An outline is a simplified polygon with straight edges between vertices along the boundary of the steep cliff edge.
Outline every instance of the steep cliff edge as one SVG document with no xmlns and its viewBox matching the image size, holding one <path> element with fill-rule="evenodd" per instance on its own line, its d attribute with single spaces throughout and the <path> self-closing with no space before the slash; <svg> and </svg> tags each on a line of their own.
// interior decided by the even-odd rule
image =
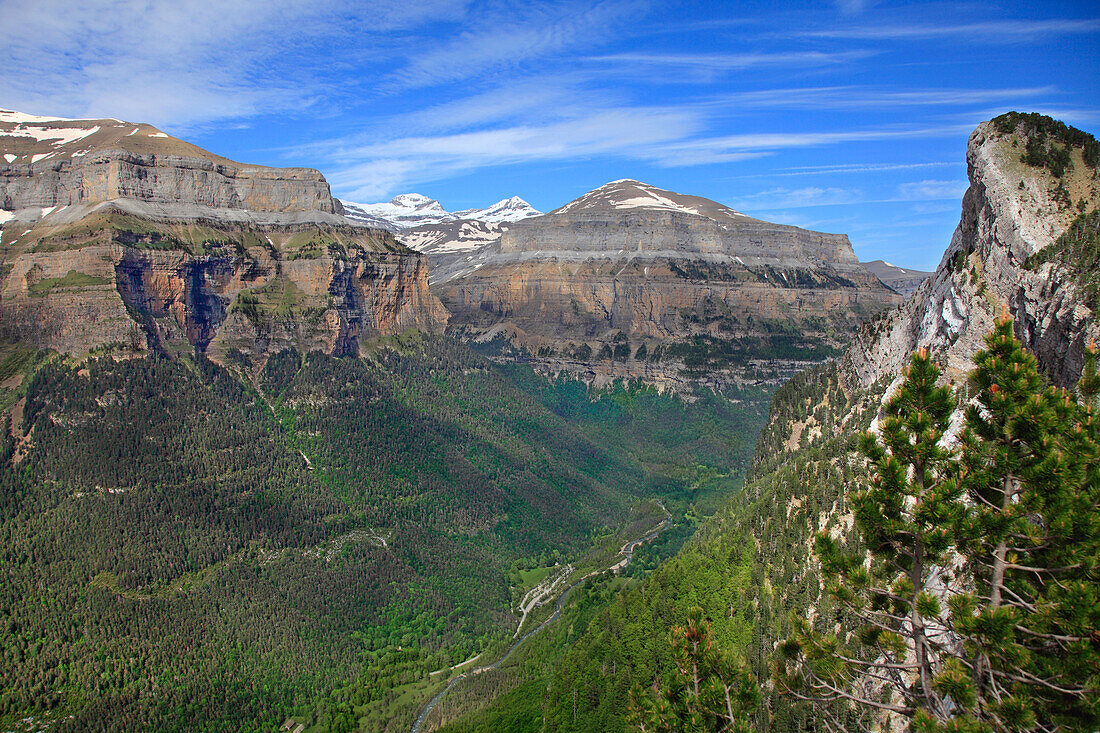
<svg viewBox="0 0 1100 733">
<path fill-rule="evenodd" d="M 514 222 L 497 243 L 439 265 L 433 275 L 433 287 L 453 315 L 452 326 L 459 335 L 482 342 L 505 339 L 542 370 L 569 372 L 600 384 L 619 377 L 636 378 L 675 389 L 702 380 L 716 384 L 779 379 L 837 352 L 860 321 L 901 299 L 859 264 L 846 237 L 760 221 L 703 198 L 666 191 L 635 181 L 623 180 L 607 184 L 546 215 Z"/>
<path fill-rule="evenodd" d="M 265 168 L 234 163 L 146 126 L 112 120 L 60 120 L 0 111 L 0 247 L 0 336 L 75 355 L 103 347 L 138 352 L 198 347 L 216 359 L 263 360 L 269 352 L 288 346 L 339 354 L 358 353 L 360 338 L 394 334 L 410 328 L 439 331 L 449 315 L 428 289 L 426 258 L 401 245 L 386 231 L 360 226 L 344 217 L 324 178 L 315 170 Z"/>
<path fill-rule="evenodd" d="M 1100 331 L 1078 276 L 1079 265 L 1070 257 L 1048 256 L 1074 222 L 1100 206 L 1096 140 L 1049 118 L 1011 113 L 979 125 L 968 139 L 967 157 L 970 186 L 963 198 L 961 220 L 937 270 L 899 309 L 862 328 L 846 358 L 852 375 L 863 387 L 899 372 L 915 349 L 926 346 L 942 361 L 949 376 L 960 377 L 972 368 L 971 358 L 1003 307 L 1015 318 L 1017 335 L 1055 382 L 1066 386 L 1076 381 L 1083 365 L 1083 349 Z"/>
</svg>

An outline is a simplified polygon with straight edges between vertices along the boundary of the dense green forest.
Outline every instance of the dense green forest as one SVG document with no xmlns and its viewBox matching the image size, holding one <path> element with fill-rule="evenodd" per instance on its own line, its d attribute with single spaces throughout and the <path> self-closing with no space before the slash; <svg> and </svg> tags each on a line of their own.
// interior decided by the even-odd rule
<svg viewBox="0 0 1100 733">
<path fill-rule="evenodd" d="M 836 363 L 805 372 L 778 389 L 745 486 L 697 531 L 679 553 L 641 580 L 605 577 L 571 602 L 563 627 L 510 666 L 472 684 L 441 716 L 445 733 L 487 733 L 494 730 L 532 731 L 741 730 L 706 726 L 684 685 L 683 636 L 701 628 L 728 679 L 736 678 L 742 660 L 764 685 L 761 705 L 743 705 L 738 713 L 761 731 L 876 730 L 886 710 L 919 731 L 1092 730 L 1100 711 L 1096 692 L 1097 554 L 1096 397 L 1100 389 L 1092 347 L 1077 393 L 1053 389 L 1013 335 L 1011 318 L 1002 317 L 964 387 L 933 387 L 939 372 L 922 349 L 889 401 L 881 403 L 886 384 L 853 389 Z M 938 444 L 964 394 L 978 401 L 967 409 L 957 448 Z M 940 576 L 945 599 L 938 601 L 931 579 L 908 585 L 910 572 Z M 931 671 L 922 678 L 892 672 L 924 664 Z M 961 642 L 945 643 L 932 632 L 947 625 Z M 925 634 L 936 655 L 918 655 L 913 648 Z M 900 455 L 912 463 L 937 461 L 935 469 L 919 466 L 909 473 Z M 877 435 L 865 432 L 877 418 Z M 917 614 L 928 627 L 913 626 Z M 961 559 L 945 563 L 948 551 Z"/>
<path fill-rule="evenodd" d="M 512 635 L 517 620 L 509 608 L 540 569 L 582 557 L 592 548 L 653 521 L 651 499 L 662 499 L 677 519 L 673 529 L 638 557 L 632 572 L 641 572 L 673 552 L 739 482 L 766 416 L 767 391 L 703 393 L 684 399 L 623 383 L 597 393 L 569 379 L 547 380 L 520 366 L 498 367 L 451 339 L 413 333 L 381 343 L 363 360 L 283 351 L 258 370 L 238 354 L 225 369 L 201 356 L 120 360 L 103 357 L 74 362 L 9 346 L 0 366 L 12 373 L 3 396 L 16 418 L 5 440 L 0 471 L 0 632 L 4 662 L 0 670 L 0 727 L 28 718 L 52 721 L 55 730 L 272 730 L 290 714 L 319 730 L 405 729 L 421 704 L 429 672 L 461 661 Z M 603 585 L 637 582 L 615 577 Z"/>
<path fill-rule="evenodd" d="M 848 513 L 846 494 L 859 470 L 847 458 L 857 448 L 855 431 L 837 430 L 838 425 L 867 425 L 874 415 L 883 386 L 866 391 L 843 390 L 836 363 L 804 372 L 777 390 L 768 427 L 761 433 L 755 459 L 743 489 L 725 501 L 719 511 L 703 524 L 677 555 L 661 564 L 642 581 L 606 578 L 572 603 L 557 638 L 548 637 L 512 666 L 470 686 L 464 702 L 468 710 L 442 729 L 448 733 L 489 733 L 505 716 L 516 722 L 508 731 L 627 731 L 631 689 L 668 675 L 674 666 L 669 630 L 685 621 L 692 606 L 701 607 L 709 620 L 716 645 L 741 656 L 762 680 L 767 677 L 774 653 L 773 642 L 789 633 L 790 612 L 804 612 L 813 605 L 823 617 L 836 611 L 831 599 L 821 594 L 820 574 L 811 560 L 815 532 L 834 526 Z M 812 712 L 803 704 L 769 693 L 753 717 L 759 730 L 800 731 L 815 729 Z M 609 584 L 622 584 L 613 594 L 605 591 Z M 478 701 L 501 695 L 487 707 Z M 604 593 L 604 605 L 589 599 Z M 800 438 L 791 443 L 792 426 Z"/>
</svg>

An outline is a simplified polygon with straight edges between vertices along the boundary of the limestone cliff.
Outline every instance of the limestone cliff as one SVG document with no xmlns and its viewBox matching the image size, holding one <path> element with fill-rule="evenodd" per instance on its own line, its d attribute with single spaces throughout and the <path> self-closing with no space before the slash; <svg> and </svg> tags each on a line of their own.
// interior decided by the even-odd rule
<svg viewBox="0 0 1100 733">
<path fill-rule="evenodd" d="M 409 328 L 436 331 L 446 326 L 447 312 L 428 290 L 426 258 L 401 247 L 388 233 L 356 227 L 289 226 L 235 227 L 209 222 L 176 223 L 142 219 L 108 206 L 73 224 L 52 227 L 47 220 L 17 238 L 6 230 L 3 242 L 7 250 L 0 293 L 0 328 L 4 337 L 76 355 L 102 346 L 130 350 L 199 348 L 218 361 L 233 350 L 262 359 L 270 352 L 288 346 L 341 354 L 358 353 L 360 338 L 397 334 Z"/>
<path fill-rule="evenodd" d="M 634 181 L 614 181 L 548 214 L 513 223 L 499 241 L 438 265 L 432 285 L 452 313 L 454 331 L 475 341 L 507 340 L 537 366 L 549 371 L 566 370 L 598 383 L 619 377 L 639 378 L 673 388 L 699 381 L 737 382 L 779 379 L 841 348 L 859 321 L 901 300 L 859 264 L 845 235 L 819 233 L 753 219 L 707 199 L 665 191 Z"/>
<path fill-rule="evenodd" d="M 310 169 L 279 169 L 233 163 L 149 127 L 112 120 L 60 120 L 0 111 L 0 247 L 0 336 L 75 355 L 104 348 L 138 352 L 198 348 L 216 359 L 263 360 L 271 351 L 288 346 L 344 354 L 358 352 L 361 339 L 395 334 L 412 327 L 433 331 L 444 328 L 449 314 L 428 290 L 427 259 L 400 244 L 386 231 L 361 226 L 344 218 L 322 175 Z"/>
<path fill-rule="evenodd" d="M 951 377 L 960 377 L 972 368 L 971 358 L 1003 307 L 1014 316 L 1018 338 L 1036 354 L 1044 370 L 1059 384 L 1072 384 L 1079 377 L 1088 340 L 1100 334 L 1095 315 L 1074 273 L 1074 263 L 1056 258 L 1041 263 L 1038 256 L 1050 250 L 1076 219 L 1100 206 L 1100 189 L 1094 139 L 1048 118 L 1013 113 L 979 125 L 969 138 L 967 156 L 970 186 L 963 198 L 961 220 L 938 268 L 899 309 L 864 327 L 847 356 L 853 377 L 865 386 L 898 373 L 916 348 L 924 346 L 936 353 Z"/>
</svg>

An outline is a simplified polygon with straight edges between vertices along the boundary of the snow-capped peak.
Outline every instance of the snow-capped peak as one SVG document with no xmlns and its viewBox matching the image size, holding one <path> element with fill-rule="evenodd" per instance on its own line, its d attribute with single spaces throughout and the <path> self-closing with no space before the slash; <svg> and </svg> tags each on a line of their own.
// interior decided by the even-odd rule
<svg viewBox="0 0 1100 733">
<path fill-rule="evenodd" d="M 426 210 L 437 211 L 446 213 L 438 201 L 417 193 L 410 193 L 396 196 L 389 203 L 390 206 L 401 208 L 412 209 L 422 211 Z"/>
<path fill-rule="evenodd" d="M 418 193 L 409 193 L 396 196 L 388 202 L 364 204 L 351 202 L 343 202 L 345 213 L 349 218 L 371 223 L 381 220 L 390 224 L 398 230 L 428 223 L 437 223 L 451 220 L 452 216 L 435 200 Z"/>
<path fill-rule="evenodd" d="M 386 203 L 363 204 L 343 201 L 346 217 L 376 226 L 380 220 L 397 230 L 461 220 L 469 220 L 490 223 L 512 222 L 541 214 L 521 198 L 515 196 L 503 200 L 483 209 L 471 209 L 454 212 L 448 212 L 435 200 L 421 194 L 410 193 L 398 195 Z"/>
<path fill-rule="evenodd" d="M 496 223 L 517 221 L 542 214 L 523 199 L 516 195 L 508 199 L 502 200 L 483 209 L 474 209 L 459 211 L 454 214 L 457 218 L 471 220 Z"/>
</svg>

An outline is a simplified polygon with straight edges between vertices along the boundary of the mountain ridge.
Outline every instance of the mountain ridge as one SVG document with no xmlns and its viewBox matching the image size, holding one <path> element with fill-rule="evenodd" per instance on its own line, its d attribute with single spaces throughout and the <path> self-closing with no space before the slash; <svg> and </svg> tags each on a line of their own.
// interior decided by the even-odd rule
<svg viewBox="0 0 1100 733">
<path fill-rule="evenodd" d="M 489 224 L 509 223 L 542 214 L 521 198 L 515 195 L 485 207 L 449 212 L 436 200 L 417 193 L 408 193 L 396 196 L 388 202 L 368 204 L 341 201 L 349 218 L 370 223 L 381 222 L 393 232 L 461 221 L 478 221 Z"/>
<path fill-rule="evenodd" d="M 861 263 L 865 268 L 887 285 L 903 296 L 907 296 L 916 290 L 923 281 L 934 273 L 900 267 L 880 259 Z"/>
</svg>

